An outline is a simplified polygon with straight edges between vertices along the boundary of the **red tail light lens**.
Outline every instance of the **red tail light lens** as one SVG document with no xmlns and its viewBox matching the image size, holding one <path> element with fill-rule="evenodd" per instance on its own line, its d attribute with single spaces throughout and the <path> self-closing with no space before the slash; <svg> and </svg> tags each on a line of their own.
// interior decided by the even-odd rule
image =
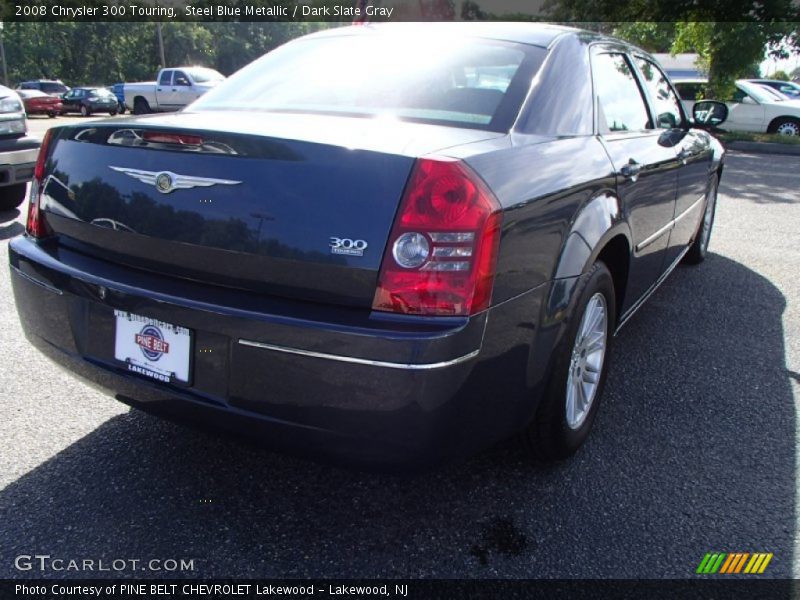
<svg viewBox="0 0 800 600">
<path fill-rule="evenodd" d="M 43 182 L 45 174 L 45 168 L 50 142 L 52 135 L 52 130 L 48 130 L 45 134 L 38 155 L 34 171 L 34 177 L 31 186 L 28 212 L 26 226 L 26 231 L 31 237 L 42 238 L 51 234 L 52 232 L 45 219 L 41 206 L 41 195 L 44 187 Z"/>
<path fill-rule="evenodd" d="M 478 176 L 459 160 L 419 159 L 415 165 L 386 249 L 373 305 L 374 310 L 426 315 L 470 315 L 485 309 L 490 303 L 499 244 L 502 217 L 499 202 Z"/>
</svg>

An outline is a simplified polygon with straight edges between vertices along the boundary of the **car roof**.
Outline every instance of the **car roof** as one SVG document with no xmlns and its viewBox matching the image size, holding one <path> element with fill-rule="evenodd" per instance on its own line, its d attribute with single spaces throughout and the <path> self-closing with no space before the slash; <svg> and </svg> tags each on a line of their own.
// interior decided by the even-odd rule
<svg viewBox="0 0 800 600">
<path fill-rule="evenodd" d="M 771 79 L 748 79 L 744 81 L 763 83 L 773 83 L 793 85 L 798 85 L 797 83 L 790 81 Z"/>
<path fill-rule="evenodd" d="M 704 78 L 698 78 L 694 77 L 690 78 L 684 77 L 670 77 L 670 79 L 674 84 L 683 83 L 693 83 L 704 84 L 708 82 L 708 80 Z"/>
<path fill-rule="evenodd" d="M 334 37 L 345 35 L 367 35 L 379 33 L 416 33 L 422 35 L 451 35 L 482 38 L 519 43 L 547 48 L 558 38 L 568 33 L 596 35 L 598 40 L 607 38 L 575 28 L 544 23 L 502 22 L 443 22 L 421 23 L 399 22 L 397 23 L 373 23 L 357 26 L 350 26 L 328 29 L 306 36 L 308 38 Z"/>
</svg>

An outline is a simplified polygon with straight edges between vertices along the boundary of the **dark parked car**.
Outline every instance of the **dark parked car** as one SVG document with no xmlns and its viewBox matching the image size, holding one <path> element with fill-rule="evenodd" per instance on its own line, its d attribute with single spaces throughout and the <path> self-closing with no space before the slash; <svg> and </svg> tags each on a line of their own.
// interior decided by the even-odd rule
<svg viewBox="0 0 800 600">
<path fill-rule="evenodd" d="M 12 280 L 19 314 L 29 341 L 65 368 L 108 389 L 117 399 L 155 413 L 252 434 L 282 449 L 366 463 L 417 464 L 469 454 L 509 436 L 520 435 L 535 456 L 551 459 L 569 456 L 584 442 L 595 418 L 607 372 L 611 338 L 680 262 L 700 263 L 706 255 L 724 157 L 722 146 L 702 128 L 725 119 L 726 105 L 700 101 L 689 119 L 667 77 L 647 53 L 615 39 L 567 28 L 535 24 L 391 24 L 330 30 L 292 41 L 240 71 L 178 114 L 141 117 L 51 129 L 42 152 L 26 235 L 10 242 Z"/>
<path fill-rule="evenodd" d="M 71 90 L 62 96 L 63 108 L 62 113 L 79 113 L 83 116 L 89 116 L 93 113 L 101 112 L 105 112 L 112 116 L 117 114 L 118 110 L 118 106 L 117 99 L 111 91 L 102 87 L 76 87 Z"/>
<path fill-rule="evenodd" d="M 32 180 L 36 161 L 41 141 L 37 138 L 28 136 L 27 129 L 26 115 L 22 101 L 16 92 L 4 86 L 0 86 L 0 211 L 12 210 L 21 204 L 25 197 L 28 182 Z"/>
<path fill-rule="evenodd" d="M 59 97 L 53 96 L 37 90 L 17 90 L 18 95 L 22 98 L 27 115 L 32 115 L 39 114 L 46 115 L 53 118 L 62 112 L 63 106 L 61 99 Z"/>
<path fill-rule="evenodd" d="M 36 90 L 41 91 L 49 95 L 59 97 L 71 89 L 59 80 L 33 80 L 20 83 L 17 88 L 19 90 Z"/>
</svg>

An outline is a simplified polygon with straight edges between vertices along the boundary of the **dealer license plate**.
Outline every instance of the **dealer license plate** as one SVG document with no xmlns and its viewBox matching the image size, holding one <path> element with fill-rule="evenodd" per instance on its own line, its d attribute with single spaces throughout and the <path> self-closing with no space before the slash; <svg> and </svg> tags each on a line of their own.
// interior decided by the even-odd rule
<svg viewBox="0 0 800 600">
<path fill-rule="evenodd" d="M 164 382 L 178 381 L 185 383 L 189 382 L 191 348 L 191 333 L 189 329 L 115 309 L 116 326 L 115 331 L 115 359 L 126 363 L 128 370 Z"/>
</svg>

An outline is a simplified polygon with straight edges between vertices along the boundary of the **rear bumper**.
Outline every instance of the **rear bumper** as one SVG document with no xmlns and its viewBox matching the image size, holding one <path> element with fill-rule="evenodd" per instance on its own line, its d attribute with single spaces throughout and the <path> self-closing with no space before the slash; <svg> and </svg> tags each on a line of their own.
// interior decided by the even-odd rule
<svg viewBox="0 0 800 600">
<path fill-rule="evenodd" d="M 26 136 L 20 138 L 0 139 L 0 186 L 4 186 L 25 183 L 32 180 L 41 141 L 37 138 Z"/>
<path fill-rule="evenodd" d="M 87 107 L 90 111 L 97 112 L 101 112 L 116 111 L 118 108 L 118 102 L 115 101 L 110 103 L 92 102 L 87 102 L 85 103 Z"/>
<path fill-rule="evenodd" d="M 363 314 L 354 310 L 304 305 L 183 282 L 126 269 L 60 249 L 49 251 L 23 236 L 10 242 L 12 282 L 17 308 L 27 338 L 59 365 L 112 393 L 119 401 L 174 419 L 211 424 L 215 428 L 252 436 L 271 446 L 291 452 L 361 465 L 418 465 L 473 453 L 521 429 L 532 407 L 528 370 L 531 328 L 499 333 L 539 306 L 541 288 L 472 318 L 428 319 Z M 192 379 L 189 386 L 160 383 L 126 371 L 125 365 L 114 360 L 115 308 L 189 328 L 193 332 Z"/>
</svg>

